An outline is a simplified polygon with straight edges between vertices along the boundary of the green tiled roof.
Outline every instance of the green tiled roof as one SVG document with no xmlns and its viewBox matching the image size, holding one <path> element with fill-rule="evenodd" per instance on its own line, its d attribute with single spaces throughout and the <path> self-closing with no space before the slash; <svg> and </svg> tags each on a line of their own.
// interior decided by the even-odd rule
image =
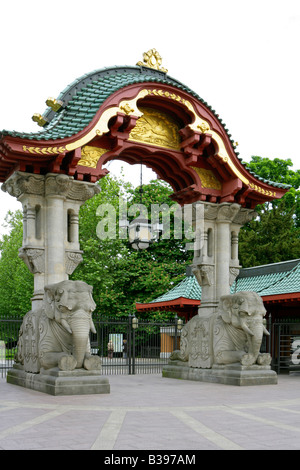
<svg viewBox="0 0 300 470">
<path fill-rule="evenodd" d="M 65 88 L 56 99 L 62 101 L 63 105 L 60 111 L 55 113 L 51 108 L 47 108 L 42 116 L 49 122 L 38 132 L 28 133 L 6 130 L 0 131 L 0 139 L 5 136 L 17 137 L 30 140 L 57 140 L 71 137 L 81 131 L 91 122 L 99 108 L 110 95 L 119 90 L 127 86 L 137 83 L 152 82 L 170 85 L 186 92 L 193 96 L 206 106 L 220 122 L 227 134 L 232 144 L 235 144 L 225 124 L 207 102 L 185 85 L 173 78 L 163 72 L 145 67 L 121 66 L 115 66 L 94 71 L 77 79 Z M 255 175 L 257 179 L 276 187 L 283 188 L 289 188 L 290 186 L 269 181 Z M 247 166 L 239 156 L 239 152 L 235 152 L 236 156 L 247 169 Z"/>
<path fill-rule="evenodd" d="M 293 260 L 285 262 L 251 268 L 242 269 L 239 275 L 232 286 L 231 293 L 242 291 L 253 291 L 257 293 L 261 296 L 265 296 L 300 292 L 300 260 Z"/>
<path fill-rule="evenodd" d="M 231 293 L 242 291 L 253 291 L 257 293 L 262 297 L 271 295 L 295 293 L 300 292 L 300 259 L 290 261 L 261 266 L 250 268 L 241 269 L 240 273 L 231 288 Z M 187 299 L 196 300 L 201 300 L 201 289 L 194 275 L 188 275 L 172 289 L 149 303 L 168 302 L 182 297 Z"/>
<path fill-rule="evenodd" d="M 192 276 L 187 276 L 178 284 L 172 289 L 166 293 L 149 303 L 166 302 L 174 300 L 182 297 L 187 299 L 196 300 L 201 300 L 201 288 L 198 283 L 194 275 L 190 275 Z"/>
<path fill-rule="evenodd" d="M 64 102 L 63 110 L 55 114 L 50 107 L 42 115 L 49 121 L 40 132 L 32 133 L 27 133 L 12 131 L 2 131 L 2 135 L 10 135 L 33 140 L 44 140 L 61 139 L 72 136 L 82 130 L 89 124 L 104 101 L 113 93 L 122 88 L 135 83 L 152 82 L 170 85 L 187 92 L 198 99 L 203 103 L 214 113 L 211 107 L 195 93 L 187 87 L 178 81 L 161 72 L 143 67 L 113 67 L 94 71 L 79 78 L 72 83 L 61 92 L 57 99 Z"/>
</svg>

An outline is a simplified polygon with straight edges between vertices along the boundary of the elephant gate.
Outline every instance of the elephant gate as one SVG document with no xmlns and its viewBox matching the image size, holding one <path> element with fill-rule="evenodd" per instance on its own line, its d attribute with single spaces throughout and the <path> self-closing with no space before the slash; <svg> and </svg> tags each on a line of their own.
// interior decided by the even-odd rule
<svg viewBox="0 0 300 470">
<path fill-rule="evenodd" d="M 249 172 L 239 158 L 235 144 L 225 125 L 213 109 L 194 92 L 168 74 L 157 51 L 152 48 L 136 66 L 110 67 L 89 73 L 74 81 L 56 98 L 46 99 L 47 108 L 43 115 L 35 114 L 33 118 L 42 129 L 37 133 L 2 131 L 0 141 L 0 178 L 2 189 L 22 202 L 24 217 L 24 237 L 20 255 L 34 276 L 34 288 L 31 311 L 26 314 L 21 331 L 18 361 L 7 375 L 9 382 L 50 393 L 108 393 L 110 384 L 101 377 L 101 365 L 89 355 L 87 340 L 90 331 L 94 331 L 92 313 L 95 307 L 91 287 L 80 281 L 70 281 L 69 276 L 82 260 L 78 237 L 78 214 L 81 205 L 99 191 L 97 181 L 109 172 L 103 166 L 111 160 L 119 159 L 131 164 L 142 163 L 155 171 L 158 177 L 169 183 L 174 191 L 171 197 L 183 208 L 188 205 L 192 208 L 193 224 L 195 233 L 193 271 L 202 289 L 202 298 L 198 316 L 182 333 L 182 347 L 173 363 L 172 371 L 164 370 L 163 375 L 190 378 L 198 374 L 198 380 L 227 380 L 226 375 L 234 363 L 238 365 L 234 372 L 240 377 L 244 372 L 265 383 L 275 380 L 268 368 L 267 360 L 260 358 L 257 347 L 262 330 L 263 312 L 258 298 L 229 298 L 230 286 L 239 272 L 238 236 L 241 226 L 255 216 L 255 206 L 283 196 L 289 187 L 261 179 Z M 219 379 L 209 376 L 216 363 Z M 217 350 L 213 331 L 217 329 L 220 335 Z M 219 313 L 220 298 L 223 307 Z"/>
</svg>

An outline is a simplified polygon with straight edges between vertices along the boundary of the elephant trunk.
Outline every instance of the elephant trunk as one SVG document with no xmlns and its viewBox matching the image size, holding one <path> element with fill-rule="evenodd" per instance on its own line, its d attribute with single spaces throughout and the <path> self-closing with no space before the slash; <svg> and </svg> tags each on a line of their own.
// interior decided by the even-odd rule
<svg viewBox="0 0 300 470">
<path fill-rule="evenodd" d="M 88 346 L 90 327 L 90 319 L 84 311 L 79 311 L 72 315 L 72 318 L 69 323 L 72 331 L 73 343 L 73 354 L 77 362 L 76 368 L 82 368 L 86 353 L 88 352 Z"/>
<path fill-rule="evenodd" d="M 261 320 L 257 320 L 253 322 L 251 326 L 251 330 L 252 334 L 250 342 L 250 350 L 249 352 L 254 356 L 255 360 L 256 360 L 259 354 L 262 342 L 262 341 L 264 330 L 263 324 Z"/>
</svg>

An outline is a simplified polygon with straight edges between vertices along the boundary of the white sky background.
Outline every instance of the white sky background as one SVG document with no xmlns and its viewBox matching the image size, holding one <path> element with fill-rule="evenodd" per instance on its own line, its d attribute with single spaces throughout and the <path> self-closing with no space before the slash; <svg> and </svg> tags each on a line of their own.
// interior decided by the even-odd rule
<svg viewBox="0 0 300 470">
<path fill-rule="evenodd" d="M 1 3 L 0 41 L 1 47 L 0 99 L 0 129 L 33 132 L 41 130 L 30 118 L 35 113 L 43 113 L 46 108 L 45 100 L 50 96 L 57 97 L 65 87 L 86 73 L 109 66 L 135 65 L 149 49 L 156 48 L 163 60 L 162 66 L 168 69 L 168 74 L 186 85 L 208 102 L 226 124 L 233 139 L 239 143 L 238 150 L 244 161 L 249 161 L 252 155 L 273 158 L 292 159 L 293 170 L 300 169 L 299 131 L 300 117 L 300 0 L 294 0 L 163 0 L 126 0 L 105 1 L 101 0 L 53 0 L 47 3 L 36 0 L 12 0 Z M 5 232 L 2 226 L 7 211 L 22 207 L 14 198 L 0 191 L 0 234 Z M 139 185 L 139 166 L 130 167 L 125 171 L 126 179 Z M 154 176 L 144 169 L 143 183 Z M 113 162 L 108 169 L 118 175 L 118 167 Z M 127 167 L 121 161 L 119 166 Z"/>
</svg>

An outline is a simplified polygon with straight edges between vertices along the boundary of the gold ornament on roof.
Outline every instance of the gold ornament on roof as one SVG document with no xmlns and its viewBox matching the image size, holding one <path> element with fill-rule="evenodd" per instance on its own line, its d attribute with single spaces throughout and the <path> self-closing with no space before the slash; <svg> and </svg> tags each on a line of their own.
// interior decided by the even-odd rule
<svg viewBox="0 0 300 470">
<path fill-rule="evenodd" d="M 144 62 L 140 61 L 135 65 L 143 66 L 167 73 L 169 71 L 168 70 L 162 67 L 161 68 L 162 59 L 160 55 L 156 50 L 157 49 L 151 49 L 143 54 L 143 58 Z"/>
<path fill-rule="evenodd" d="M 47 106 L 48 106 L 55 112 L 59 111 L 63 105 L 63 102 L 60 100 L 54 99 L 56 98 L 49 97 L 46 101 Z"/>
<path fill-rule="evenodd" d="M 38 124 L 38 125 L 42 127 L 46 125 L 48 121 L 46 121 L 48 120 L 41 115 L 42 114 L 36 113 L 32 116 L 32 120 Z"/>
</svg>

